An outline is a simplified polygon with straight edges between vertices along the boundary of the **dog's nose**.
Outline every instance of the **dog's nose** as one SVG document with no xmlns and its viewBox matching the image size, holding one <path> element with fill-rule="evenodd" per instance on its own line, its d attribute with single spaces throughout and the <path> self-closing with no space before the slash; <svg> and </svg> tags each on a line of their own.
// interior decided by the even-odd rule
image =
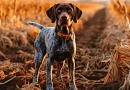
<svg viewBox="0 0 130 90">
<path fill-rule="evenodd" d="M 67 18 L 67 16 L 63 16 L 60 18 L 65 19 Z"/>
</svg>

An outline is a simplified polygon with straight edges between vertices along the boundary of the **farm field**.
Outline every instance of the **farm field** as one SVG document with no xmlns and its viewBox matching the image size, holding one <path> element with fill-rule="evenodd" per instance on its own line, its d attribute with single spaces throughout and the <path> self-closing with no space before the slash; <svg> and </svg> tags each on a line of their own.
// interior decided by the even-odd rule
<svg viewBox="0 0 130 90">
<path fill-rule="evenodd" d="M 126 2 L 127 3 L 119 2 L 118 0 L 114 0 L 112 3 L 105 6 L 101 4 L 75 3 L 74 4 L 78 6 L 83 12 L 81 19 L 75 24 L 73 26 L 76 36 L 76 41 L 77 53 L 75 58 L 76 66 L 75 75 L 75 79 L 78 90 L 118 90 L 120 87 L 120 90 L 129 90 L 130 88 L 129 81 L 127 81 L 130 77 L 129 72 L 130 64 L 129 60 L 130 56 L 129 52 L 130 48 L 130 38 L 129 34 L 130 26 L 129 28 L 130 10 L 130 3 Z M 55 24 L 52 24 L 50 19 L 46 15 L 45 11 L 50 7 L 56 3 L 54 2 L 45 2 L 38 0 L 34 2 L 31 0 L 26 0 L 26 3 L 22 0 L 1 0 L 0 3 L 0 90 L 46 90 L 46 76 L 45 65 L 46 59 L 42 66 L 39 75 L 39 83 L 32 83 L 32 79 L 34 71 L 34 46 L 33 44 L 35 39 L 40 31 L 36 28 L 32 26 L 27 24 L 27 21 L 33 21 L 41 24 L 46 27 L 51 26 L 55 26 Z M 62 72 L 62 77 L 64 82 L 58 82 L 56 78 L 56 66 L 54 62 L 53 75 L 53 82 L 54 90 L 69 90 L 69 75 L 68 71 L 67 60 Z"/>
</svg>

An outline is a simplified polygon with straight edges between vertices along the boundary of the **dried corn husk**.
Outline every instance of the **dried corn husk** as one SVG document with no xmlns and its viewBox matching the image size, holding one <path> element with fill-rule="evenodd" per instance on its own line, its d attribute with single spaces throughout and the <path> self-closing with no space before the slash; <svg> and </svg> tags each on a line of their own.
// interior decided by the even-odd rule
<svg viewBox="0 0 130 90">
<path fill-rule="evenodd" d="M 130 57 L 130 46 L 129 46 L 125 44 L 125 45 L 120 44 L 116 46 L 115 49 L 116 50 L 120 53 Z"/>
<path fill-rule="evenodd" d="M 123 84 L 120 88 L 119 90 L 130 90 L 130 70 L 128 75 L 126 75 L 125 80 Z"/>
<path fill-rule="evenodd" d="M 130 48 L 128 44 L 126 43 L 124 44 L 118 44 L 112 52 L 111 55 L 110 62 L 110 66 L 109 71 L 106 77 L 105 78 L 105 83 L 108 82 L 117 81 L 121 81 L 119 82 L 125 83 L 121 86 L 120 90 L 130 90 L 130 71 L 128 71 L 130 68 L 130 55 L 129 51 L 130 53 Z"/>
<path fill-rule="evenodd" d="M 106 77 L 105 78 L 105 82 L 104 80 L 105 84 L 107 82 L 116 81 L 120 80 L 119 73 L 120 71 L 118 66 L 119 62 L 118 64 L 119 60 L 119 53 L 115 50 L 113 51 L 112 51 L 111 55 L 110 64 L 109 71 Z"/>
</svg>

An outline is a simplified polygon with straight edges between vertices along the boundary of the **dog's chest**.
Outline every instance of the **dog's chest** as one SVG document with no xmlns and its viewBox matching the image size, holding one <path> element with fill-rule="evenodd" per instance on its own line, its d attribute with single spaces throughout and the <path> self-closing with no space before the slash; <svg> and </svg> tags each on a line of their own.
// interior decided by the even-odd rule
<svg viewBox="0 0 130 90">
<path fill-rule="evenodd" d="M 57 40 L 60 42 L 57 42 L 56 46 L 57 44 L 55 51 L 55 60 L 58 61 L 62 61 L 66 59 L 67 58 L 71 57 L 71 55 L 72 55 L 74 51 L 74 47 L 73 42 L 72 40 L 64 41 L 66 40 L 59 40 L 61 41 Z"/>
</svg>

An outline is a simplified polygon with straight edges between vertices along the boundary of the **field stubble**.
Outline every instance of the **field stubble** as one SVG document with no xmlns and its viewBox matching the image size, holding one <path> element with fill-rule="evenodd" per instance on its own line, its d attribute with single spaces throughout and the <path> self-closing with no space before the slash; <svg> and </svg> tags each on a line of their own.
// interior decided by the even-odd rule
<svg viewBox="0 0 130 90">
<path fill-rule="evenodd" d="M 32 76 L 34 72 L 34 60 L 33 62 L 34 55 L 34 51 L 33 44 L 34 40 L 38 34 L 39 30 L 33 27 L 26 24 L 27 21 L 34 21 L 41 24 L 45 26 L 54 26 L 46 15 L 45 12 L 48 8 L 52 6 L 56 2 L 43 2 L 39 1 L 33 2 L 31 0 L 27 0 L 26 3 L 22 0 L 18 0 L 10 1 L 1 0 L 0 3 L 1 8 L 0 13 L 1 20 L 0 35 L 0 88 L 3 90 L 12 90 L 16 89 L 21 90 L 32 90 L 30 89 L 38 90 L 42 89 L 45 90 L 46 86 L 46 81 L 45 62 L 43 62 L 43 65 L 40 71 L 39 83 L 32 83 Z M 104 8 L 104 6 L 95 4 L 87 4 L 75 3 L 83 12 L 81 19 L 78 23 L 73 26 L 76 34 L 77 50 L 77 54 L 75 58 L 76 64 L 76 84 L 79 90 L 93 90 L 91 89 L 100 90 L 118 90 L 120 83 L 112 81 L 107 83 L 103 85 L 104 81 L 103 77 L 104 78 L 107 74 L 110 62 L 110 57 L 111 55 L 109 49 L 113 49 L 115 47 L 116 43 L 120 42 L 120 38 L 123 37 L 125 40 L 125 37 L 118 29 L 124 30 L 126 24 L 122 25 L 122 21 L 126 22 L 123 18 L 119 19 L 122 15 L 118 17 L 119 13 L 115 13 L 114 9 L 110 6 L 108 8 Z M 56 90 L 68 90 L 69 76 L 68 71 L 67 64 L 64 65 L 62 77 L 64 82 L 58 82 L 55 77 L 56 69 L 54 64 L 53 72 L 53 76 L 54 88 Z M 103 52 L 103 57 L 102 55 Z"/>
</svg>

